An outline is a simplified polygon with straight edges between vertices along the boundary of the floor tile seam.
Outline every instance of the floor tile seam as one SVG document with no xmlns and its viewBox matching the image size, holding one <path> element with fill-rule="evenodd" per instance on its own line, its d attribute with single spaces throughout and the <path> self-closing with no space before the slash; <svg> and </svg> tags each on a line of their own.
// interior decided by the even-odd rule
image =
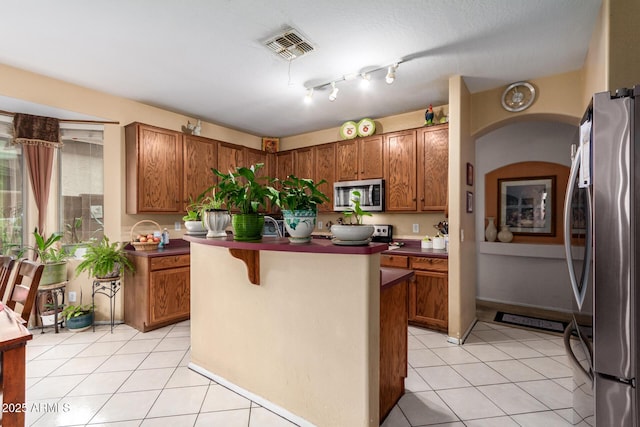
<svg viewBox="0 0 640 427">
<path fill-rule="evenodd" d="M 550 408 L 543 402 L 542 402 L 534 396 L 530 394 L 527 390 L 525 390 L 521 387 L 520 387 L 518 382 L 511 383 L 539 403 L 548 410 L 533 411 L 529 411 L 513 413 L 509 413 L 496 402 L 489 396 L 485 393 L 478 386 L 478 391 L 480 392 L 508 415 L 518 415 L 528 413 L 534 413 L 552 411 L 554 410 Z M 565 409 L 567 408 L 562 408 Z"/>
<path fill-rule="evenodd" d="M 103 394 L 103 395 L 110 394 L 111 396 L 105 403 L 109 401 L 113 396 L 117 394 L 124 383 L 132 376 L 135 371 L 131 371 L 131 373 L 127 376 L 113 393 L 105 393 L 87 394 L 85 393 L 73 396 L 69 395 L 77 388 L 85 381 L 86 381 L 89 376 L 93 374 L 89 374 L 80 382 L 74 387 L 70 390 L 67 393 L 64 397 L 80 397 L 100 395 Z M 114 372 L 128 372 L 126 371 L 112 371 L 110 372 L 104 372 L 107 374 L 111 374 Z M 99 411 L 96 411 L 96 415 L 97 413 Z"/>
<path fill-rule="evenodd" d="M 546 381 L 544 380 L 534 380 L 530 381 L 523 381 L 515 383 L 514 383 L 519 389 L 523 391 L 536 400 L 551 411 L 559 410 L 564 409 L 573 409 L 573 407 L 558 408 L 556 409 L 550 408 L 548 405 L 541 401 L 520 385 L 520 384 L 525 382 Z M 542 411 L 533 411 L 536 412 L 544 412 Z"/>
<path fill-rule="evenodd" d="M 460 417 L 450 406 L 436 390 L 432 390 L 445 405 L 449 410 L 455 417 L 456 419 L 453 421 L 449 421 L 452 422 L 462 422 L 462 420 Z M 461 387 L 464 388 L 474 388 L 472 387 Z M 434 424 L 440 424 L 438 423 L 431 423 Z"/>
</svg>

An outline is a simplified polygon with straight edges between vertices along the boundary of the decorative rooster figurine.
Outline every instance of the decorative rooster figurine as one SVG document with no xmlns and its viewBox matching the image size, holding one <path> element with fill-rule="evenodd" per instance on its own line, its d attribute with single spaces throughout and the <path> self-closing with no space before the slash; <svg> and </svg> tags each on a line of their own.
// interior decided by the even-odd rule
<svg viewBox="0 0 640 427">
<path fill-rule="evenodd" d="M 432 125 L 433 125 L 434 116 L 436 116 L 434 114 L 432 105 L 430 104 L 426 112 L 425 113 L 425 125 L 429 126 Z"/>
</svg>

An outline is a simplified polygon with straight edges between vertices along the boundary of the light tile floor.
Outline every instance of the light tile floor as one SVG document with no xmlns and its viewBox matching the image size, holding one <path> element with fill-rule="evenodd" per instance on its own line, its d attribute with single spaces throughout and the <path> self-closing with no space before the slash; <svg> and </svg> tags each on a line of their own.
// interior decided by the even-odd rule
<svg viewBox="0 0 640 427">
<path fill-rule="evenodd" d="M 96 332 L 60 333 L 34 331 L 34 339 L 27 345 L 27 425 L 40 427 L 63 426 L 158 426 L 289 427 L 293 424 L 253 402 L 188 369 L 190 325 L 188 321 L 143 334 L 125 325 L 117 325 L 112 335 L 107 326 L 98 326 Z M 405 394 L 384 422 L 383 427 L 444 426 L 499 426 L 567 426 L 571 415 L 571 374 L 560 337 L 479 321 L 464 346 L 449 345 L 444 334 L 414 327 L 409 327 L 409 363 Z"/>
</svg>

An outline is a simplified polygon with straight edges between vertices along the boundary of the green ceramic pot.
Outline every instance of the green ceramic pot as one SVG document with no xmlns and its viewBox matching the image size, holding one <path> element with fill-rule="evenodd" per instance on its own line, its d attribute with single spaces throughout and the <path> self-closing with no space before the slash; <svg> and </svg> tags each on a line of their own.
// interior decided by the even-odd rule
<svg viewBox="0 0 640 427">
<path fill-rule="evenodd" d="M 39 284 L 41 286 L 50 284 L 54 284 L 63 282 L 67 280 L 67 263 L 65 260 L 60 262 L 52 263 L 46 263 Z"/>
<path fill-rule="evenodd" d="M 73 317 L 66 320 L 66 327 L 70 330 L 75 331 L 79 331 L 87 329 L 93 325 L 94 313 L 95 312 L 91 312 L 77 317 Z"/>
<path fill-rule="evenodd" d="M 241 241 L 260 241 L 262 237 L 262 233 L 264 224 L 264 216 L 261 214 L 232 214 L 232 224 L 234 236 L 234 240 Z"/>
</svg>

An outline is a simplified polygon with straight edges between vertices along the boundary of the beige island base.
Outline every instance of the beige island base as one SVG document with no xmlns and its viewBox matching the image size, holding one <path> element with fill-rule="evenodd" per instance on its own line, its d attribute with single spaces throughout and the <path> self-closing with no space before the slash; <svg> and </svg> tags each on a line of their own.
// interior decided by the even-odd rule
<svg viewBox="0 0 640 427">
<path fill-rule="evenodd" d="M 380 343 L 380 253 L 387 245 L 375 244 L 365 247 L 337 247 L 324 240 L 305 245 L 292 245 L 281 239 L 263 239 L 263 243 L 242 243 L 229 240 L 190 238 L 191 246 L 191 359 L 190 368 L 243 395 L 299 425 L 306 426 L 378 426 L 380 421 L 379 397 Z M 403 362 L 406 372 L 406 341 Z M 403 391 L 404 377 L 399 379 Z M 406 340 L 406 318 L 404 324 Z"/>
</svg>

